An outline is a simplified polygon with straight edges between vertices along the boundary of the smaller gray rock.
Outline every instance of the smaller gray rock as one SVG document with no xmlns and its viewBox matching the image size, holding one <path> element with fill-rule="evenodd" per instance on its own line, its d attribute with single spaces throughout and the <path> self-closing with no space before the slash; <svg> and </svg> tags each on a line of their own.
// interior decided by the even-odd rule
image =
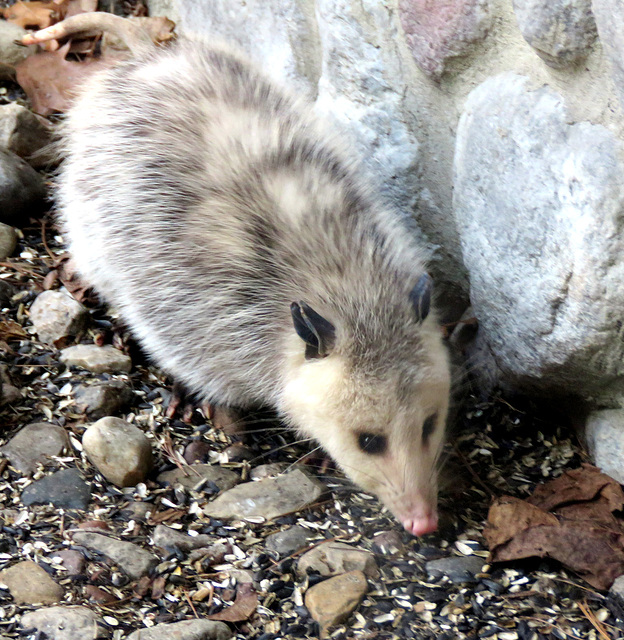
<svg viewBox="0 0 624 640">
<path fill-rule="evenodd" d="M 266 539 L 266 547 L 270 550 L 277 552 L 282 557 L 288 556 L 306 546 L 310 540 L 314 539 L 314 533 L 298 525 L 294 525 L 286 529 L 270 535 Z"/>
<path fill-rule="evenodd" d="M 228 462 L 234 462 L 251 461 L 258 457 L 258 454 L 248 447 L 238 442 L 227 447 L 224 452 L 228 457 Z"/>
<path fill-rule="evenodd" d="M 12 303 L 12 298 L 15 293 L 14 289 L 9 283 L 4 280 L 0 280 L 0 309 L 7 308 L 11 307 Z"/>
<path fill-rule="evenodd" d="M 125 373 L 130 372 L 132 365 L 130 357 L 120 351 L 109 345 L 100 347 L 95 345 L 85 345 L 81 344 L 63 349 L 60 356 L 60 361 L 69 366 L 73 366 L 80 367 L 95 373 Z"/>
<path fill-rule="evenodd" d="M 0 62 L 13 67 L 37 50 L 35 46 L 24 47 L 18 43 L 27 32 L 26 30 L 19 26 L 5 20 L 0 20 Z"/>
<path fill-rule="evenodd" d="M 6 224 L 0 223 L 0 260 L 4 260 L 8 257 L 11 256 L 17 244 L 17 235 L 14 228 Z"/>
<path fill-rule="evenodd" d="M 76 405 L 79 411 L 85 412 L 91 418 L 96 419 L 120 413 L 126 410 L 131 404 L 134 398 L 134 394 L 127 384 L 120 380 L 110 380 L 112 381 L 98 383 L 91 385 L 80 385 L 76 387 L 73 394 L 76 401 Z"/>
<path fill-rule="evenodd" d="M 181 551 L 186 552 L 191 550 L 209 546 L 213 541 L 212 536 L 200 534 L 196 536 L 191 536 L 181 531 L 176 530 L 164 525 L 157 525 L 152 536 L 154 546 L 164 549 L 175 547 Z"/>
<path fill-rule="evenodd" d="M 385 555 L 393 555 L 402 554 L 405 549 L 405 545 L 400 534 L 394 530 L 390 530 L 386 531 L 383 531 L 374 536 L 373 541 L 373 549 Z"/>
<path fill-rule="evenodd" d="M 21 618 L 21 624 L 23 628 L 33 628 L 50 640 L 93 640 L 108 637 L 108 633 L 100 623 L 98 615 L 84 606 L 56 606 L 55 607 L 41 608 L 37 610 L 24 613 Z"/>
<path fill-rule="evenodd" d="M 588 417 L 585 430 L 588 447 L 597 467 L 606 474 L 611 476 L 620 483 L 624 483 L 624 409 L 594 411 Z"/>
<path fill-rule="evenodd" d="M 149 628 L 138 630 L 129 635 L 127 640 L 227 640 L 232 637 L 232 633 L 229 628 L 224 622 L 198 619 L 200 620 L 187 620 L 179 622 L 167 624 L 159 624 Z"/>
<path fill-rule="evenodd" d="M 220 518 L 238 518 L 261 517 L 268 520 L 303 509 L 317 501 L 325 490 L 324 486 L 317 480 L 308 476 L 305 472 L 298 468 L 288 473 L 274 478 L 269 478 L 256 482 L 248 482 L 237 486 L 222 493 L 210 503 L 204 507 L 204 512 L 211 517 Z"/>
<path fill-rule="evenodd" d="M 153 467 L 153 457 L 150 441 L 141 430 L 125 421 L 115 417 L 105 417 L 90 425 L 83 435 L 82 442 L 84 450 L 89 459 L 103 476 L 116 485 L 122 487 L 134 486 L 145 479 Z"/>
<path fill-rule="evenodd" d="M 477 582 L 476 574 L 480 573 L 485 561 L 477 556 L 455 556 L 428 561 L 424 566 L 428 574 L 435 579 L 446 577 L 453 583 L 468 583 Z"/>
<path fill-rule="evenodd" d="M 38 214 L 42 211 L 46 196 L 45 184 L 42 177 L 29 165 L 17 155 L 4 149 L 0 149 L 0 222 L 19 226 L 27 221 L 29 216 Z"/>
<path fill-rule="evenodd" d="M 549 65 L 555 68 L 561 68 L 580 61 L 588 55 L 591 47 L 597 36 L 596 26 L 591 7 L 591 0 L 514 0 L 513 5 L 519 27 L 525 39 L 535 50 L 538 55 Z"/>
<path fill-rule="evenodd" d="M 334 541 L 328 541 L 315 547 L 301 556 L 297 564 L 296 571 L 301 576 L 305 576 L 309 569 L 317 571 L 322 575 L 329 576 L 356 570 L 362 571 L 368 577 L 375 578 L 380 574 L 373 554 L 365 549 L 361 549 L 345 543 Z"/>
<path fill-rule="evenodd" d="M 61 560 L 61 565 L 66 569 L 68 577 L 82 574 L 84 572 L 86 564 L 86 560 L 84 556 L 80 551 L 71 549 L 64 549 L 52 554 L 52 558 L 57 558 Z"/>
<path fill-rule="evenodd" d="M 59 508 L 86 510 L 91 498 L 91 488 L 82 478 L 78 470 L 73 468 L 61 470 L 32 483 L 22 492 L 21 499 L 25 507 L 34 504 L 46 504 L 50 503 Z"/>
<path fill-rule="evenodd" d="M 69 438 L 64 428 L 50 423 L 31 423 L 24 427 L 6 444 L 0 450 L 9 460 L 12 466 L 25 475 L 32 474 L 36 469 L 38 464 L 47 462 L 51 456 L 60 456 L 69 446 Z"/>
<path fill-rule="evenodd" d="M 138 579 L 147 573 L 159 563 L 158 558 L 142 548 L 132 543 L 115 539 L 101 534 L 82 531 L 75 531 L 72 536 L 73 542 L 105 556 L 117 564 L 119 568 L 123 571 L 132 579 Z"/>
<path fill-rule="evenodd" d="M 37 296 L 30 309 L 30 319 L 41 341 L 47 344 L 53 344 L 58 340 L 79 336 L 88 327 L 89 315 L 85 307 L 69 295 L 60 291 L 45 291 Z"/>
<path fill-rule="evenodd" d="M 21 604 L 50 604 L 60 601 L 64 595 L 64 589 L 54 581 L 42 567 L 32 561 L 23 561 L 0 572 L 0 582 L 6 585 L 16 603 Z"/>
<path fill-rule="evenodd" d="M 209 486 L 214 484 L 219 491 L 225 491 L 237 485 L 240 481 L 240 476 L 234 471 L 216 465 L 202 464 L 193 464 L 182 468 L 178 468 L 160 473 L 157 477 L 157 481 L 162 484 L 179 485 L 183 486 L 186 490 L 205 490 L 211 487 Z"/>
<path fill-rule="evenodd" d="M 51 142 L 51 132 L 44 119 L 37 116 L 26 108 L 14 103 L 0 106 L 0 148 L 6 148 L 25 160 L 33 167 L 38 168 L 50 163 L 50 154 L 42 151 Z"/>
<path fill-rule="evenodd" d="M 217 543 L 209 546 L 192 550 L 189 554 L 189 562 L 195 562 L 200 559 L 205 566 L 214 565 L 223 563 L 225 555 L 232 552 L 232 548 L 230 544 Z M 230 570 L 230 576 L 232 571 Z"/>
</svg>

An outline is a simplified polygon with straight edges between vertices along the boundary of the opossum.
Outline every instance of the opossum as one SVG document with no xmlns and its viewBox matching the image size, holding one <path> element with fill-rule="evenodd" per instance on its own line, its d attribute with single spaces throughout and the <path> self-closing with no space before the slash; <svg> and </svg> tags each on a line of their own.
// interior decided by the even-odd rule
<svg viewBox="0 0 624 640">
<path fill-rule="evenodd" d="M 96 75 L 81 90 L 63 125 L 63 162 L 57 182 L 58 216 L 80 273 L 120 315 L 154 362 L 207 403 L 244 408 L 262 405 L 276 409 L 280 417 L 300 433 L 316 439 L 355 483 L 376 494 L 412 534 L 421 535 L 437 528 L 437 464 L 443 441 L 450 389 L 449 364 L 432 304 L 432 284 L 426 270 L 426 254 L 401 216 L 370 186 L 374 181 L 354 158 L 349 146 L 314 114 L 312 106 L 288 92 L 235 50 L 186 37 L 167 49 L 137 45 L 135 58 Z"/>
</svg>

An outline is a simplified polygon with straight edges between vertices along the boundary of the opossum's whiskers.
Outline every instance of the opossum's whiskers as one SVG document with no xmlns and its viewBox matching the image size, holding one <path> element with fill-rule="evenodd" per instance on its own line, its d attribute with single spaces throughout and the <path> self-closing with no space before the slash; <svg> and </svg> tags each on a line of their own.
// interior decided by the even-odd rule
<svg viewBox="0 0 624 640">
<path fill-rule="evenodd" d="M 293 462 L 285 469 L 284 473 L 287 473 L 291 468 L 297 464 L 307 456 L 311 455 L 320 450 L 323 448 L 319 445 L 310 451 L 305 453 L 298 458 Z M 317 464 L 318 468 L 322 468 L 322 465 L 318 465 Z"/>
<path fill-rule="evenodd" d="M 306 439 L 297 440 L 293 442 L 289 442 L 285 444 L 278 447 L 273 448 L 270 450 L 257 456 L 249 461 L 251 463 L 261 459 L 273 453 L 295 445 L 301 444 L 314 441 L 314 438 L 304 438 Z"/>
</svg>

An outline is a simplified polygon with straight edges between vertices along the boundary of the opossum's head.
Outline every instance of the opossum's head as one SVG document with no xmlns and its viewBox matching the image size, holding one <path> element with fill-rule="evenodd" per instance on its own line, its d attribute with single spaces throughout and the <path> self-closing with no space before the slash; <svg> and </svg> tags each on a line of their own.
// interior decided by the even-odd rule
<svg viewBox="0 0 624 640">
<path fill-rule="evenodd" d="M 411 534 L 421 535 L 437 529 L 437 468 L 444 437 L 450 390 L 449 364 L 439 329 L 429 313 L 430 279 L 425 274 L 407 294 L 404 303 L 360 305 L 354 317 L 340 318 L 330 307 L 323 315 L 303 302 L 294 303 L 291 307 L 295 331 L 289 343 L 289 367 L 282 403 L 283 412 L 301 432 L 315 438 L 354 482 L 378 496 Z"/>
</svg>

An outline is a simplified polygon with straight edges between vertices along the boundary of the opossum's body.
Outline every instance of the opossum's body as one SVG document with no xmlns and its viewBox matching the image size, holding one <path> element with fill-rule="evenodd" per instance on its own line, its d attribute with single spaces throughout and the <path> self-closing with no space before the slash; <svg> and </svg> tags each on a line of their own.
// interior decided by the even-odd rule
<svg viewBox="0 0 624 640">
<path fill-rule="evenodd" d="M 356 482 L 380 495 L 409 531 L 420 533 L 436 528 L 436 462 L 443 434 L 449 391 L 448 364 L 433 314 L 427 315 L 428 291 L 423 291 L 424 256 L 399 216 L 370 193 L 358 169 L 319 126 L 307 107 L 280 90 L 237 54 L 187 40 L 165 51 L 153 52 L 101 74 L 89 83 L 66 119 L 64 150 L 66 157 L 58 183 L 59 211 L 71 251 L 82 274 L 119 312 L 148 353 L 171 375 L 208 402 L 243 407 L 260 404 L 274 406 L 289 424 L 317 439 Z"/>
</svg>

